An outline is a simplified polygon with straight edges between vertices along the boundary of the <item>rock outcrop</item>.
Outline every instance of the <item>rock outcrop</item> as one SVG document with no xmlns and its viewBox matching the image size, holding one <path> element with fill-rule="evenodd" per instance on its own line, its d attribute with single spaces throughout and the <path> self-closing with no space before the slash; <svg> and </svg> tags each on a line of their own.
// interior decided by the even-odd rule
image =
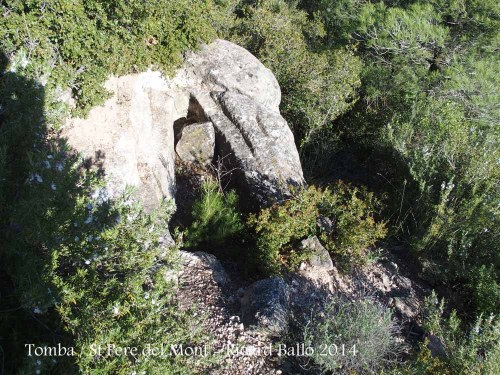
<svg viewBox="0 0 500 375">
<path fill-rule="evenodd" d="M 175 190 L 174 166 L 175 158 L 175 130 L 178 138 L 177 153 L 182 160 L 207 166 L 214 157 L 221 162 L 226 171 L 232 171 L 230 179 L 240 187 L 240 193 L 251 200 L 250 204 L 266 205 L 278 200 L 289 193 L 290 186 L 299 186 L 304 183 L 300 161 L 292 133 L 279 111 L 281 96 L 279 86 L 273 74 L 246 50 L 228 41 L 218 40 L 203 47 L 198 52 L 189 54 L 184 65 L 172 79 L 163 78 L 159 72 L 149 72 L 108 79 L 106 86 L 114 95 L 102 105 L 92 109 L 87 119 L 68 119 L 62 133 L 70 145 L 92 164 L 101 168 L 112 190 L 119 193 L 128 185 L 136 187 L 137 195 L 149 209 L 156 207 L 163 197 L 172 197 Z M 212 125 L 215 130 L 215 141 L 211 133 Z"/>
<path fill-rule="evenodd" d="M 110 78 L 104 86 L 114 94 L 103 105 L 93 108 L 86 119 L 72 118 L 67 120 L 61 135 L 66 138 L 70 146 L 84 157 L 87 163 L 95 168 L 101 169 L 106 178 L 109 190 L 119 195 L 127 185 L 136 187 L 136 195 L 148 210 L 157 207 L 163 197 L 173 197 L 175 192 L 175 182 L 174 159 L 175 161 L 173 122 L 187 112 L 188 100 L 181 92 L 174 96 L 172 90 L 162 78 L 159 72 L 148 71 L 140 74 Z"/>
<path fill-rule="evenodd" d="M 308 260 L 301 263 L 298 271 L 299 275 L 304 276 L 320 286 L 325 286 L 329 290 L 333 290 L 332 278 L 330 274 L 334 269 L 334 265 L 329 253 L 322 245 L 317 237 L 313 236 L 302 241 L 300 245 L 301 249 L 311 254 Z"/>
<path fill-rule="evenodd" d="M 279 111 L 279 105 L 281 98 L 280 88 L 273 74 L 245 49 L 227 41 L 217 40 L 189 57 L 186 62 L 186 79 L 192 86 L 191 94 L 199 104 L 205 115 L 215 126 L 218 150 L 229 169 L 235 169 L 234 177 L 242 190 L 261 205 L 266 205 L 280 199 L 289 192 L 290 186 L 301 186 L 304 182 L 300 161 L 292 133 Z"/>
</svg>

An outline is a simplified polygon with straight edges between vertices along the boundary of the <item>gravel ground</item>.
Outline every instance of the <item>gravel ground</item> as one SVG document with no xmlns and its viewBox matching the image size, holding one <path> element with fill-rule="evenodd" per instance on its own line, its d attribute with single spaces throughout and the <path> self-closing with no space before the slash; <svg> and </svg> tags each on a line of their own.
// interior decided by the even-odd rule
<svg viewBox="0 0 500 375">
<path fill-rule="evenodd" d="M 234 290 L 228 276 L 214 257 L 206 254 L 199 256 L 199 254 L 183 253 L 185 268 L 180 276 L 179 283 L 180 288 L 178 296 L 181 307 L 185 308 L 196 304 L 199 310 L 207 314 L 203 328 L 215 338 L 210 345 L 212 352 L 222 355 L 219 366 L 209 369 L 204 369 L 203 373 L 219 375 L 220 374 L 261 374 L 263 375 L 284 373 L 278 369 L 279 363 L 277 356 L 270 355 L 271 339 L 266 333 L 243 326 L 239 314 L 238 290 Z"/>
</svg>

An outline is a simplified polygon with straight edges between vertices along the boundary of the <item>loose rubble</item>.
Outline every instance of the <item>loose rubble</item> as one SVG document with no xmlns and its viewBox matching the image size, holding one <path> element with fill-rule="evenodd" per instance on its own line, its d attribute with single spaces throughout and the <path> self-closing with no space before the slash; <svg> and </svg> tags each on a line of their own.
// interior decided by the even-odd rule
<svg viewBox="0 0 500 375">
<path fill-rule="evenodd" d="M 183 253 L 184 271 L 180 274 L 178 299 L 181 307 L 186 308 L 195 303 L 200 311 L 206 312 L 207 316 L 204 322 L 204 329 L 214 337 L 211 347 L 212 353 L 220 353 L 224 356 L 219 366 L 203 370 L 207 373 L 217 375 L 236 374 L 282 374 L 281 370 L 277 368 L 276 359 L 269 350 L 272 343 L 268 333 L 245 326 L 241 321 L 237 293 L 231 284 L 228 276 L 216 258 L 206 253 Z"/>
</svg>

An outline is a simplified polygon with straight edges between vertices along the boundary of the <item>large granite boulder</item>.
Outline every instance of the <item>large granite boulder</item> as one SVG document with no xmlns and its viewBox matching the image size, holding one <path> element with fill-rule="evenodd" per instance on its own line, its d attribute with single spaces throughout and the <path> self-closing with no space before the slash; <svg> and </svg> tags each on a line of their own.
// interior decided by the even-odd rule
<svg viewBox="0 0 500 375">
<path fill-rule="evenodd" d="M 248 51 L 228 41 L 217 40 L 209 45 L 203 45 L 199 51 L 188 54 L 184 66 L 171 78 L 165 78 L 158 71 L 109 78 L 105 85 L 114 95 L 102 105 L 92 109 L 87 119 L 71 118 L 66 121 L 62 134 L 67 139 L 70 146 L 95 166 L 101 169 L 111 190 L 120 193 L 128 185 L 136 187 L 136 195 L 148 209 L 156 208 L 164 197 L 173 197 L 175 189 L 175 140 L 177 134 L 177 153 L 181 159 L 208 166 L 213 158 L 227 171 L 232 171 L 227 177 L 240 188 L 239 192 L 251 206 L 267 205 L 279 200 L 290 193 L 290 186 L 302 186 L 304 181 L 299 157 L 291 130 L 279 112 L 281 96 L 279 86 L 273 74 Z M 214 141 L 212 127 L 216 130 Z"/>
<path fill-rule="evenodd" d="M 184 67 L 178 74 L 176 78 L 185 86 L 190 86 L 195 89 L 197 88 L 206 93 L 227 91 L 239 93 L 248 97 L 257 104 L 267 106 L 278 113 L 281 99 L 281 93 L 279 85 L 272 72 L 263 65 L 258 59 L 245 49 L 231 42 L 223 40 L 217 40 L 210 44 L 202 46 L 199 51 L 188 54 Z"/>
<path fill-rule="evenodd" d="M 298 187 L 304 184 L 303 174 L 293 135 L 286 122 L 279 112 L 279 105 L 281 98 L 279 86 L 273 74 L 245 49 L 227 41 L 217 40 L 189 57 L 186 62 L 187 70 L 187 79 L 193 87 L 191 94 L 203 110 L 204 116 L 214 124 L 216 132 L 216 143 L 220 158 L 227 164 L 227 170 L 233 170 L 235 179 L 243 193 L 258 205 L 267 205 L 280 200 L 289 193 L 292 186 Z"/>
</svg>

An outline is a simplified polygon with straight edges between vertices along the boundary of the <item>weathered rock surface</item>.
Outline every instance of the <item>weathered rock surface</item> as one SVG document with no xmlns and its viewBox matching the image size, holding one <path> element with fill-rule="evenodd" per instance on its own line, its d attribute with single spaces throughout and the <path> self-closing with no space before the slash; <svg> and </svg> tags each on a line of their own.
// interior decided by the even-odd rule
<svg viewBox="0 0 500 375">
<path fill-rule="evenodd" d="M 93 108 L 86 119 L 72 118 L 67 121 L 62 132 L 62 137 L 67 138 L 69 145 L 83 156 L 93 167 L 101 169 L 107 180 L 108 188 L 116 194 L 121 193 L 127 185 L 136 187 L 136 194 L 148 210 L 157 207 L 163 197 L 173 197 L 175 190 L 174 163 L 175 157 L 174 146 L 173 121 L 187 112 L 188 100 L 183 94 L 172 95 L 173 91 L 166 84 L 159 72 L 149 72 L 117 78 L 112 76 L 104 86 L 114 94 L 104 105 Z"/>
<path fill-rule="evenodd" d="M 215 111 L 212 106 L 208 106 L 207 115 L 215 125 L 217 138 L 221 154 L 226 157 L 228 166 L 236 168 L 234 174 L 242 190 L 247 193 L 260 205 L 266 205 L 280 200 L 290 192 L 290 187 L 296 187 L 303 184 L 302 170 L 292 134 L 286 122 L 278 111 L 272 110 L 269 106 L 260 105 L 255 100 L 237 92 L 226 91 L 221 93 L 213 93 L 212 98 L 217 106 Z"/>
<path fill-rule="evenodd" d="M 260 280 L 248 287 L 241 301 L 243 323 L 251 325 L 255 325 L 259 327 L 264 328 L 272 334 L 278 336 L 284 333 L 288 329 L 290 299 L 288 286 L 281 277 L 274 277 L 266 279 Z"/>
<path fill-rule="evenodd" d="M 301 241 L 300 248 L 311 253 L 311 255 L 307 261 L 305 262 L 308 267 L 316 269 L 321 269 L 327 272 L 333 270 L 334 265 L 329 253 L 324 247 L 316 236 L 314 236 Z"/>
<path fill-rule="evenodd" d="M 179 72 L 177 77 L 194 89 L 198 88 L 205 93 L 218 92 L 236 92 L 246 96 L 259 105 L 267 106 L 278 113 L 281 99 L 281 93 L 279 85 L 272 72 L 263 65 L 258 59 L 245 49 L 233 43 L 223 40 L 217 40 L 212 43 L 201 47 L 200 51 L 190 54 L 186 60 L 184 69 Z"/>
<path fill-rule="evenodd" d="M 303 177 L 299 157 L 291 131 L 279 111 L 281 96 L 279 86 L 273 74 L 246 50 L 228 41 L 218 40 L 203 47 L 198 52 L 189 54 L 184 65 L 173 78 L 167 79 L 158 72 L 149 72 L 108 79 L 105 86 L 114 94 L 104 105 L 94 108 L 86 119 L 68 119 L 62 133 L 71 147 L 102 170 L 111 189 L 119 194 L 128 184 L 136 187 L 137 195 L 149 209 L 156 207 L 163 197 L 171 197 L 175 190 L 174 167 L 175 156 L 174 143 L 174 126 L 184 131 L 176 150 L 181 159 L 208 165 L 213 157 L 223 161 L 225 169 L 232 171 L 231 181 L 239 185 L 243 194 L 259 205 L 278 200 L 289 192 L 289 185 L 303 185 Z M 209 124 L 215 127 L 215 140 Z M 212 155 L 214 142 L 218 155 Z"/>
<path fill-rule="evenodd" d="M 281 96 L 279 86 L 273 74 L 245 49 L 226 41 L 218 40 L 189 57 L 186 62 L 187 69 L 185 78 L 195 87 L 191 92 L 203 110 L 205 116 L 215 125 L 218 149 L 230 169 L 235 168 L 234 176 L 242 189 L 259 204 L 268 204 L 280 199 L 289 192 L 289 186 L 298 186 L 304 183 L 302 169 L 292 133 L 279 111 Z"/>
<path fill-rule="evenodd" d="M 193 124 L 183 127 L 180 138 L 176 146 L 176 150 L 177 154 L 182 161 L 189 163 L 194 163 L 204 167 L 209 167 L 214 157 L 215 139 L 215 134 L 213 126 L 211 122 L 205 122 L 198 124 Z"/>
<path fill-rule="evenodd" d="M 298 273 L 318 284 L 325 286 L 330 290 L 333 290 L 333 286 L 331 273 L 334 269 L 334 265 L 329 253 L 320 242 L 318 238 L 315 236 L 310 238 L 306 239 L 301 242 L 300 247 L 311 254 L 310 258 L 300 265 Z"/>
<path fill-rule="evenodd" d="M 328 233 L 326 234 L 330 234 L 332 233 L 334 229 L 334 225 L 331 219 L 325 216 L 322 216 L 318 218 L 316 223 L 318 227 L 321 231 Z"/>
<path fill-rule="evenodd" d="M 399 267 L 392 261 L 386 259 L 385 261 L 379 261 L 347 273 L 340 273 L 335 266 L 330 273 L 332 277 L 333 289 L 334 290 L 352 298 L 362 298 L 367 294 L 375 296 L 382 302 L 394 308 L 397 316 L 404 322 L 414 321 L 418 320 L 423 310 L 423 296 L 428 295 L 431 291 L 425 284 L 412 280 L 400 273 Z M 389 253 L 385 253 L 385 257 L 392 257 Z"/>
</svg>

